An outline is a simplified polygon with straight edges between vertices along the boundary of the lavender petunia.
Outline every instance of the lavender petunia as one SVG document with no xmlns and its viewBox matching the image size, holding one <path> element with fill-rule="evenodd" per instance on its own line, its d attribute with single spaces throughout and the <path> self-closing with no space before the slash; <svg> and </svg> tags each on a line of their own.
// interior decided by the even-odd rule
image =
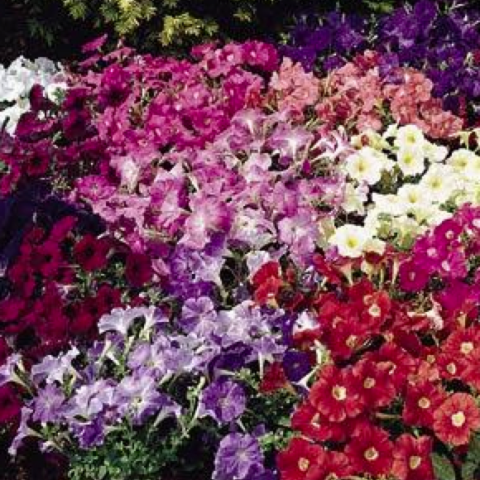
<svg viewBox="0 0 480 480">
<path fill-rule="evenodd" d="M 66 375 L 76 375 L 76 370 L 71 363 L 80 355 L 80 351 L 75 347 L 64 354 L 54 357 L 50 355 L 44 358 L 40 363 L 33 366 L 31 370 L 31 374 L 33 382 L 38 385 L 44 381 L 48 384 L 55 382 L 62 384 Z"/>
<path fill-rule="evenodd" d="M 201 401 L 200 416 L 210 416 L 220 424 L 232 422 L 240 417 L 244 412 L 246 405 L 246 397 L 243 388 L 238 384 L 231 381 L 220 380 L 211 384 L 202 392 Z"/>
<path fill-rule="evenodd" d="M 263 464 L 264 458 L 258 440 L 249 434 L 231 433 L 221 440 L 215 459 L 215 469 L 213 473 L 212 480 L 254 480 L 265 472 Z"/>
<path fill-rule="evenodd" d="M 115 400 L 118 406 L 118 409 L 121 415 L 127 415 L 131 417 L 134 424 L 139 425 L 143 424 L 148 418 L 162 410 L 163 407 L 167 405 L 171 406 L 167 396 L 157 391 L 155 379 L 147 374 L 139 376 L 133 375 L 125 378 L 119 383 L 115 393 Z"/>
<path fill-rule="evenodd" d="M 33 403 L 33 409 L 32 418 L 34 421 L 45 422 L 55 422 L 61 419 L 66 406 L 65 403 L 66 398 L 63 392 L 57 387 L 48 383 L 46 387 L 38 391 Z"/>
</svg>

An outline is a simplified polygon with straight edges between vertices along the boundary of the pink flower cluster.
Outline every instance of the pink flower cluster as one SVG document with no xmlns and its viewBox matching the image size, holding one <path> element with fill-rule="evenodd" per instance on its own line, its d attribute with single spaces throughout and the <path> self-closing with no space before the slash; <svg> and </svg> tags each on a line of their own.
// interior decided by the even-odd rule
<svg viewBox="0 0 480 480">
<path fill-rule="evenodd" d="M 394 121 L 400 124 L 415 124 L 431 137 L 447 139 L 462 129 L 463 119 L 443 109 L 441 100 L 432 98 L 432 83 L 423 73 L 410 68 L 399 68 L 386 78 L 382 78 L 379 71 L 379 55 L 375 52 L 367 51 L 322 80 L 322 96 L 316 107 L 316 112 L 320 120 L 326 123 L 332 128 L 338 125 L 346 124 L 356 131 L 362 131 L 370 129 L 377 131 L 382 129 L 387 115 L 391 115 Z"/>
</svg>

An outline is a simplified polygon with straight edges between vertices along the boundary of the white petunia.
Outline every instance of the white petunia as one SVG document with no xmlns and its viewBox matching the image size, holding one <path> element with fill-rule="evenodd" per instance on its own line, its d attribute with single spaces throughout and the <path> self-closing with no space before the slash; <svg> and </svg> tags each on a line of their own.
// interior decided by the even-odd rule
<svg viewBox="0 0 480 480">
<path fill-rule="evenodd" d="M 456 187 L 456 175 L 451 166 L 440 164 L 433 164 L 422 178 L 420 184 L 425 190 L 425 195 L 438 202 L 443 203 L 451 197 Z"/>
<path fill-rule="evenodd" d="M 404 184 L 398 191 L 398 196 L 400 200 L 403 204 L 405 211 L 409 211 L 413 213 L 419 209 L 423 209 L 431 204 L 431 200 L 426 196 L 424 190 L 420 185 L 416 184 Z"/>
<path fill-rule="evenodd" d="M 337 247 L 339 254 L 344 257 L 357 258 L 362 255 L 368 242 L 372 240 L 372 233 L 364 227 L 360 226 L 347 224 L 337 228 L 334 234 L 329 238 L 329 242 L 332 246 Z"/>
<path fill-rule="evenodd" d="M 415 125 L 404 125 L 406 126 L 399 127 L 397 131 L 396 138 L 394 143 L 397 147 L 401 149 L 406 148 L 414 148 L 423 149 L 424 147 L 425 138 L 423 133 L 421 129 Z"/>
<path fill-rule="evenodd" d="M 397 164 L 400 169 L 405 176 L 414 176 L 420 174 L 424 171 L 425 167 L 425 159 L 423 149 L 415 146 L 406 146 L 399 149 L 397 153 Z"/>
<path fill-rule="evenodd" d="M 347 213 L 353 213 L 353 212 L 361 214 L 365 213 L 365 208 L 364 204 L 368 201 L 368 187 L 364 185 L 361 185 L 355 188 L 351 182 L 346 185 L 344 196 L 345 197 L 343 202 L 342 207 Z"/>
<path fill-rule="evenodd" d="M 472 170 L 472 166 L 477 162 L 478 156 L 473 152 L 467 149 L 459 149 L 452 153 L 446 164 L 453 166 L 455 171 L 463 175 L 466 175 L 468 171 Z"/>
<path fill-rule="evenodd" d="M 443 162 L 446 158 L 448 154 L 448 149 L 444 146 L 438 145 L 425 141 L 423 149 L 424 154 L 428 161 L 436 163 Z"/>
<path fill-rule="evenodd" d="M 402 215 L 405 211 L 405 204 L 402 200 L 398 195 L 390 194 L 385 195 L 374 193 L 372 196 L 372 201 L 375 207 L 375 209 L 383 213 L 386 213 L 392 215 Z"/>
<path fill-rule="evenodd" d="M 386 156 L 380 152 L 370 147 L 364 147 L 357 152 L 349 156 L 346 161 L 345 171 L 352 179 L 360 182 L 364 182 L 370 185 L 373 185 L 380 181 L 383 171 L 390 168 L 390 162 Z"/>
</svg>

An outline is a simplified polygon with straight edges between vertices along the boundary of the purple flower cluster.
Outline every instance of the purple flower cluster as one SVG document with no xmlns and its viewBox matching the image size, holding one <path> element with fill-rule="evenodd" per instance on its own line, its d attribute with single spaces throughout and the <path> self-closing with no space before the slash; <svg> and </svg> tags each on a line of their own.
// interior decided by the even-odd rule
<svg viewBox="0 0 480 480">
<path fill-rule="evenodd" d="M 357 15 L 334 13 L 323 16 L 304 16 L 290 34 L 288 45 L 283 48 L 283 53 L 295 60 L 301 62 L 308 71 L 316 67 L 328 71 L 340 67 L 367 48 L 374 49 L 383 55 L 380 71 L 387 77 L 398 65 L 421 69 L 434 83 L 433 95 L 444 100 L 444 107 L 460 115 L 468 108 L 474 122 L 478 120 L 480 113 L 480 35 L 477 27 L 479 15 L 475 8 L 470 8 L 468 2 L 459 3 L 448 1 L 418 0 L 412 7 L 407 4 L 380 18 L 362 18 Z"/>
<path fill-rule="evenodd" d="M 45 357 L 40 363 L 33 365 L 29 373 L 24 370 L 21 355 L 11 355 L 0 371 L 0 385 L 20 383 L 35 393 L 24 410 L 21 426 L 12 444 L 11 453 L 15 454 L 22 444 L 25 437 L 38 436 L 46 445 L 54 444 L 68 452 L 69 442 L 73 442 L 83 449 L 91 449 L 103 444 L 107 436 L 125 422 L 137 427 L 145 425 L 158 425 L 167 418 L 172 418 L 185 428 L 187 412 L 184 407 L 185 398 L 175 393 L 176 379 L 189 377 L 194 384 L 198 384 L 196 413 L 188 422 L 201 422 L 206 416 L 214 419 L 220 425 L 233 425 L 244 413 L 248 400 L 242 384 L 228 378 L 244 366 L 281 355 L 284 351 L 281 326 L 283 311 L 269 311 L 256 306 L 251 302 L 243 302 L 230 311 L 214 310 L 210 299 L 203 297 L 185 304 L 178 323 L 187 325 L 186 330 L 177 327 L 155 308 L 140 307 L 114 310 L 100 319 L 99 329 L 105 336 L 88 350 L 74 348 L 63 354 Z M 229 435 L 221 442 L 216 465 L 218 479 L 235 472 L 245 479 L 264 472 L 263 457 L 257 440 L 248 436 L 238 436 L 241 442 L 232 441 L 237 435 Z M 220 460 L 231 455 L 239 455 L 237 460 L 230 459 Z"/>
</svg>

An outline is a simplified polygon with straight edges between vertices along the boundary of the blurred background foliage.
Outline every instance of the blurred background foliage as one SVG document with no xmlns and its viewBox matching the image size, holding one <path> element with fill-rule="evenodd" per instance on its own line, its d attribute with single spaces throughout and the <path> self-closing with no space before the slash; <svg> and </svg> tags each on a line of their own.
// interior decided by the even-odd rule
<svg viewBox="0 0 480 480">
<path fill-rule="evenodd" d="M 275 41 L 293 22 L 294 16 L 306 10 L 319 12 L 337 9 L 347 12 L 389 12 L 396 4 L 405 3 L 397 0 L 175 0 L 0 0 L 0 29 L 3 40 L 0 45 L 0 63 L 8 63 L 21 53 L 29 57 L 45 56 L 55 59 L 70 59 L 79 54 L 79 46 L 95 36 L 107 32 L 113 40 L 124 38 L 129 45 L 137 47 L 141 51 L 177 53 L 185 53 L 192 44 L 213 38 L 241 40 L 248 38 L 254 38 Z"/>
</svg>

